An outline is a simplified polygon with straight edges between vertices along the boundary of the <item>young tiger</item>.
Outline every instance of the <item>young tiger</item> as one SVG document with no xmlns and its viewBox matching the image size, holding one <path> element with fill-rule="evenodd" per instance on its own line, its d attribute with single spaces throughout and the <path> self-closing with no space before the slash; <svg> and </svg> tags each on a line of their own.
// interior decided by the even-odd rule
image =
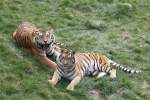
<svg viewBox="0 0 150 100">
<path fill-rule="evenodd" d="M 115 78 L 116 76 L 116 69 L 112 68 L 111 64 L 112 65 L 124 71 L 124 72 L 131 73 L 139 73 L 140 71 L 131 70 L 113 61 L 106 57 L 106 56 L 94 53 L 76 53 L 70 49 L 61 49 L 61 52 L 59 56 L 57 57 L 56 62 L 58 66 L 53 75 L 52 79 L 47 81 L 50 81 L 48 82 L 54 85 L 61 79 L 61 77 L 71 80 L 71 82 L 67 87 L 67 89 L 73 91 L 75 86 L 77 85 L 84 76 L 96 76 L 97 80 L 98 79 L 109 73 L 111 78 Z"/>
<path fill-rule="evenodd" d="M 30 49 L 37 59 L 38 59 L 45 64 L 46 64 L 55 69 L 57 65 L 57 64 L 52 61 L 51 59 L 53 56 L 48 58 L 47 55 L 48 53 L 49 55 L 52 51 L 50 50 L 54 49 L 53 51 L 54 53 L 54 50 L 57 50 L 53 48 L 59 48 L 56 42 L 55 41 L 55 37 L 53 33 L 53 30 L 50 30 L 46 31 L 42 29 L 35 27 L 32 23 L 28 22 L 24 22 L 22 23 L 17 27 L 16 31 L 12 34 L 15 39 L 19 45 L 25 48 L 26 48 Z"/>
</svg>

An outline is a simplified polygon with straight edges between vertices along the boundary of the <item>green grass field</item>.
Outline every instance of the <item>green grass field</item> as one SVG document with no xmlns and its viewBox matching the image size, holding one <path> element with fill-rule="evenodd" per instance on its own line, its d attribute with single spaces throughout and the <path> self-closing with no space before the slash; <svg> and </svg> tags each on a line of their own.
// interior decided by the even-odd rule
<svg viewBox="0 0 150 100">
<path fill-rule="evenodd" d="M 0 0 L 0 100 L 149 100 L 150 96 L 150 0 Z M 66 80 L 62 80 L 55 86 L 50 85 L 47 80 L 52 76 L 53 70 L 49 69 L 47 65 L 44 65 L 39 62 L 33 57 L 32 53 L 25 49 L 17 46 L 15 40 L 11 37 L 11 33 L 15 31 L 16 27 L 23 21 L 29 21 L 40 27 L 47 29 L 52 27 L 55 31 L 56 40 L 75 50 L 79 52 L 95 52 L 103 54 L 109 57 L 117 62 L 128 66 L 133 69 L 139 69 L 143 71 L 143 73 L 133 75 L 127 74 L 121 71 L 117 71 L 117 78 L 112 79 L 108 76 L 103 77 L 99 80 L 95 80 L 94 78 L 87 78 L 83 79 L 74 92 L 70 92 L 66 90 L 66 86 L 70 83 Z"/>
</svg>

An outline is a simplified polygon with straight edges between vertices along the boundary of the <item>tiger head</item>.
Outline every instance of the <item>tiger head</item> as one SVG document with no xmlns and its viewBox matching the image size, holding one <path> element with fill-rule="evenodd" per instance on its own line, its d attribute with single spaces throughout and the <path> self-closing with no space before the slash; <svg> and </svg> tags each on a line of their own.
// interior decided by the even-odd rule
<svg viewBox="0 0 150 100">
<path fill-rule="evenodd" d="M 47 31 L 37 30 L 39 31 L 35 31 L 33 34 L 33 38 L 34 36 L 33 42 L 37 49 L 47 52 L 53 44 L 55 41 L 55 37 L 53 33 L 53 30 Z"/>
<path fill-rule="evenodd" d="M 61 51 L 60 55 L 59 55 L 57 60 L 55 60 L 59 63 L 57 64 L 61 64 L 63 66 L 70 66 L 74 64 L 75 62 L 75 58 L 74 54 L 75 56 L 75 51 L 72 50 L 67 48 L 63 49 L 65 48 L 62 48 Z"/>
</svg>

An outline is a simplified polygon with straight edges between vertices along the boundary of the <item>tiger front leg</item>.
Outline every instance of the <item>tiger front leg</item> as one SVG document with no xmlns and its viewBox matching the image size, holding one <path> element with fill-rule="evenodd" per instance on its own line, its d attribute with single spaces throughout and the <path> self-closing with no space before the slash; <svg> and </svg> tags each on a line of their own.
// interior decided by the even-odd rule
<svg viewBox="0 0 150 100">
<path fill-rule="evenodd" d="M 53 85 L 56 85 L 57 83 L 61 78 L 61 77 L 57 71 L 55 71 L 53 75 L 51 80 L 48 80 L 49 83 Z"/>
<path fill-rule="evenodd" d="M 43 57 L 43 59 L 42 57 L 40 61 L 46 64 L 51 68 L 56 69 L 58 67 L 56 63 L 46 57 Z"/>
<path fill-rule="evenodd" d="M 99 72 L 99 73 L 96 77 L 96 79 L 99 79 L 107 74 L 106 72 Z"/>
<path fill-rule="evenodd" d="M 42 63 L 46 64 L 51 68 L 56 69 L 57 68 L 57 64 L 51 60 L 47 58 L 45 54 L 37 51 L 36 49 L 32 48 L 32 52 L 37 59 Z"/>
<path fill-rule="evenodd" d="M 67 87 L 67 90 L 74 91 L 74 87 L 80 82 L 81 78 L 81 76 L 76 76 Z"/>
</svg>

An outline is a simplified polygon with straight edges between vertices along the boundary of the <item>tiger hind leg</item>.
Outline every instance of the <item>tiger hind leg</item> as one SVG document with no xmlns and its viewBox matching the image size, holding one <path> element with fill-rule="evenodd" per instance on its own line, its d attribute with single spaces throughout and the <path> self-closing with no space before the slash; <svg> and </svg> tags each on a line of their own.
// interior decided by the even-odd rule
<svg viewBox="0 0 150 100">
<path fill-rule="evenodd" d="M 110 77 L 112 78 L 116 78 L 116 69 L 112 69 L 109 73 L 110 73 Z"/>
<path fill-rule="evenodd" d="M 107 74 L 106 72 L 99 72 L 99 73 L 96 77 L 96 79 L 99 79 Z"/>
<path fill-rule="evenodd" d="M 67 90 L 72 91 L 74 91 L 75 86 L 80 82 L 81 78 L 81 76 L 76 76 L 67 87 Z"/>
</svg>

